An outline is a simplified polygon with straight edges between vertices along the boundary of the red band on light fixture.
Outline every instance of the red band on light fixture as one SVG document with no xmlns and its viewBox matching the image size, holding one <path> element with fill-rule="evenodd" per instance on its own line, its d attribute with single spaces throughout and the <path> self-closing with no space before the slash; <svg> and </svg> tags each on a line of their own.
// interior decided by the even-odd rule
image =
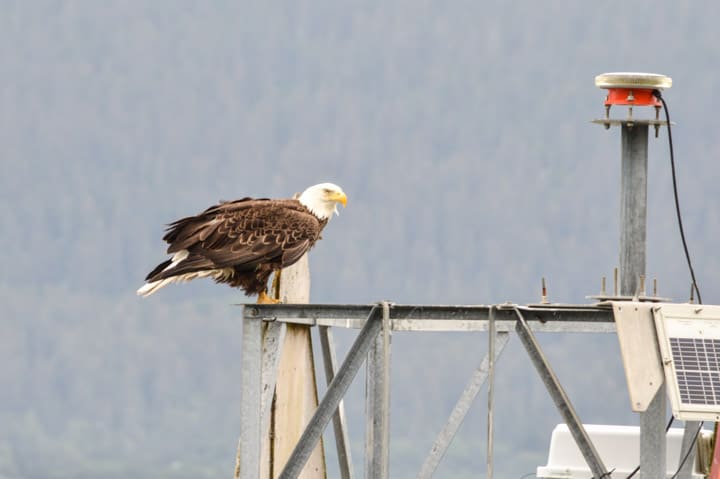
<svg viewBox="0 0 720 479">
<path fill-rule="evenodd" d="M 660 107 L 661 105 L 660 101 L 653 95 L 653 90 L 649 89 L 645 89 L 613 88 L 609 88 L 607 97 L 605 103 L 606 106 L 611 105 L 624 105 L 651 106 Z"/>
</svg>

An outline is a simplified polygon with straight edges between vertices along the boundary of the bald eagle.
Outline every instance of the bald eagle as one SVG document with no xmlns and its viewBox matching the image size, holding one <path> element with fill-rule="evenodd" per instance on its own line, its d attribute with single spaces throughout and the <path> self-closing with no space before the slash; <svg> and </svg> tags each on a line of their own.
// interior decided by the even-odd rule
<svg viewBox="0 0 720 479">
<path fill-rule="evenodd" d="M 347 197 L 340 187 L 331 183 L 321 183 L 308 188 L 296 199 L 262 199 L 244 198 L 239 200 L 219 203 L 194 216 L 183 218 L 169 224 L 163 238 L 169 245 L 166 253 L 174 255 L 156 267 L 146 276 L 146 284 L 136 291 L 139 296 L 148 296 L 170 283 L 180 282 L 207 277 L 242 289 L 249 296 L 258 295 L 258 302 L 275 302 L 267 295 L 267 282 L 273 272 L 294 264 L 314 245 L 333 213 L 338 214 L 337 203 L 346 205 Z"/>
</svg>

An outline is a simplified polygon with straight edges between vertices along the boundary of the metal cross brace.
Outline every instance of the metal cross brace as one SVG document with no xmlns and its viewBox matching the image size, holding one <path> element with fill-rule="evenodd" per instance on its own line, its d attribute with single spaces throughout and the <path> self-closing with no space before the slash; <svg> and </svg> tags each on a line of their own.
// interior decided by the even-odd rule
<svg viewBox="0 0 720 479">
<path fill-rule="evenodd" d="M 354 476 L 348 431 L 343 401 L 339 401 L 337 410 L 333 416 L 333 424 L 338 461 L 340 475 L 341 479 L 353 479 Z M 327 384 L 329 387 L 337 372 L 337 361 L 332 331 L 329 326 L 321 326 L 318 328 Z"/>
<path fill-rule="evenodd" d="M 419 479 L 429 479 L 435 471 L 450 445 L 466 416 L 477 395 L 488 377 L 490 369 L 490 357 L 488 352 L 474 372 L 460 396 L 444 427 L 438 435 L 428 455 L 425 460 L 417 477 Z M 509 332 L 499 332 L 495 338 L 494 357 L 496 361 L 504 349 L 509 339 Z"/>
<path fill-rule="evenodd" d="M 367 356 L 372 344 L 382 328 L 381 313 L 381 308 L 376 305 L 370 311 L 369 315 L 356 340 L 351 347 L 342 365 L 330 384 L 323 398 L 289 458 L 286 465 L 280 474 L 278 479 L 294 479 L 298 477 L 328 423 L 337 409 L 340 402 Z"/>
<path fill-rule="evenodd" d="M 543 352 L 538 342 L 519 309 L 515 306 L 514 310 L 517 314 L 516 331 L 539 375 L 543 381 L 558 410 L 565 421 L 580 451 L 593 474 L 594 478 L 599 479 L 608 477 L 608 472 L 569 399 Z"/>
</svg>

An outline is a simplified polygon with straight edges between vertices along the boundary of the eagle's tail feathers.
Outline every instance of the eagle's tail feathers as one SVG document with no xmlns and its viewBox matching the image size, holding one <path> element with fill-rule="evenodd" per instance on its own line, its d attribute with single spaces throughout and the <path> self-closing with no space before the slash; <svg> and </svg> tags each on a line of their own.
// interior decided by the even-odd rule
<svg viewBox="0 0 720 479">
<path fill-rule="evenodd" d="M 215 269 L 200 271 L 196 271 L 188 273 L 172 276 L 147 283 L 137 290 L 138 296 L 146 297 L 152 294 L 158 290 L 169 284 L 190 281 L 199 278 L 211 277 L 215 279 L 226 279 L 232 276 L 234 272 L 231 268 L 223 268 L 221 269 Z"/>
</svg>

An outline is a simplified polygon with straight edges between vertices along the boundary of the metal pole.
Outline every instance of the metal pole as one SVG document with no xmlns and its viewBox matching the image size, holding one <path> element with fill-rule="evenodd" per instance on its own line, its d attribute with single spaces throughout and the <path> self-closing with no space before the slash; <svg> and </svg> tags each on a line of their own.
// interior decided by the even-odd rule
<svg viewBox="0 0 720 479">
<path fill-rule="evenodd" d="M 665 477 L 666 471 L 666 435 L 665 431 L 666 409 L 666 389 L 664 383 L 658 390 L 655 396 L 650 403 L 646 411 L 640 413 L 640 479 L 654 479 L 660 477 Z"/>
<path fill-rule="evenodd" d="M 260 477 L 264 479 L 270 479 L 272 475 L 272 461 L 274 446 L 273 440 L 274 436 L 271 431 L 271 427 L 275 394 L 282 347 L 288 325 L 286 323 L 270 322 L 265 324 L 263 337 L 261 367 L 261 428 L 262 446 L 260 460 Z"/>
<path fill-rule="evenodd" d="M 278 479 L 294 479 L 298 477 L 328 423 L 334 414 L 341 400 L 367 356 L 368 352 L 380 331 L 383 323 L 379 321 L 380 309 L 376 304 L 371 310 L 364 325 L 350 349 L 338 372 L 327 389 L 326 393 L 304 431 Z"/>
<path fill-rule="evenodd" d="M 489 344 L 488 355 L 489 361 L 488 384 L 488 399 L 487 422 L 487 452 L 486 456 L 487 466 L 487 479 L 493 479 L 493 473 L 493 420 L 494 385 L 495 367 L 495 342 L 496 338 L 495 317 L 495 307 L 490 307 L 488 324 L 489 330 Z"/>
<path fill-rule="evenodd" d="M 389 477 L 389 420 L 390 398 L 390 336 L 389 303 L 383 301 L 382 306 L 383 316 L 382 333 L 378 335 L 368 355 L 366 367 L 366 436 L 365 477 L 369 479 L 385 479 Z"/>
<path fill-rule="evenodd" d="M 269 429 L 272 403 L 275 392 L 278 366 L 280 359 L 282 345 L 284 340 L 287 327 L 286 323 L 268 322 L 263 338 L 262 353 L 262 371 L 261 375 L 262 379 L 261 400 L 261 430 L 263 436 L 269 435 Z"/>
<path fill-rule="evenodd" d="M 646 263 L 647 186 L 648 168 L 648 125 L 636 123 L 631 127 L 623 123 L 621 132 L 620 258 L 621 295 L 630 296 L 639 293 L 639 277 L 645 275 Z M 666 387 L 662 384 L 646 411 L 640 414 L 640 479 L 653 479 L 664 476 L 666 472 L 666 443 L 664 427 L 666 412 Z"/>
<path fill-rule="evenodd" d="M 262 442 L 261 437 L 261 387 L 262 373 L 261 369 L 262 343 L 262 320 L 244 318 L 243 323 L 241 347 L 241 362 L 243 366 L 241 374 L 241 407 L 240 411 L 241 429 L 235 473 L 235 478 L 246 479 L 257 479 L 260 475 L 260 459 Z"/>
<path fill-rule="evenodd" d="M 648 125 L 635 124 L 631 127 L 624 123 L 621 128 L 621 169 L 620 214 L 620 267 L 621 295 L 631 296 L 638 292 L 639 279 L 640 275 L 645 275 L 646 261 L 647 188 L 648 156 Z"/>
<path fill-rule="evenodd" d="M 678 463 L 679 470 L 677 475 L 677 479 L 691 479 L 695 463 L 695 458 L 697 450 L 696 445 L 694 441 L 696 433 L 701 426 L 700 421 L 686 421 L 685 426 Z M 694 448 L 689 454 L 686 461 L 681 468 L 680 463 L 687 454 L 690 448 Z"/>
</svg>

